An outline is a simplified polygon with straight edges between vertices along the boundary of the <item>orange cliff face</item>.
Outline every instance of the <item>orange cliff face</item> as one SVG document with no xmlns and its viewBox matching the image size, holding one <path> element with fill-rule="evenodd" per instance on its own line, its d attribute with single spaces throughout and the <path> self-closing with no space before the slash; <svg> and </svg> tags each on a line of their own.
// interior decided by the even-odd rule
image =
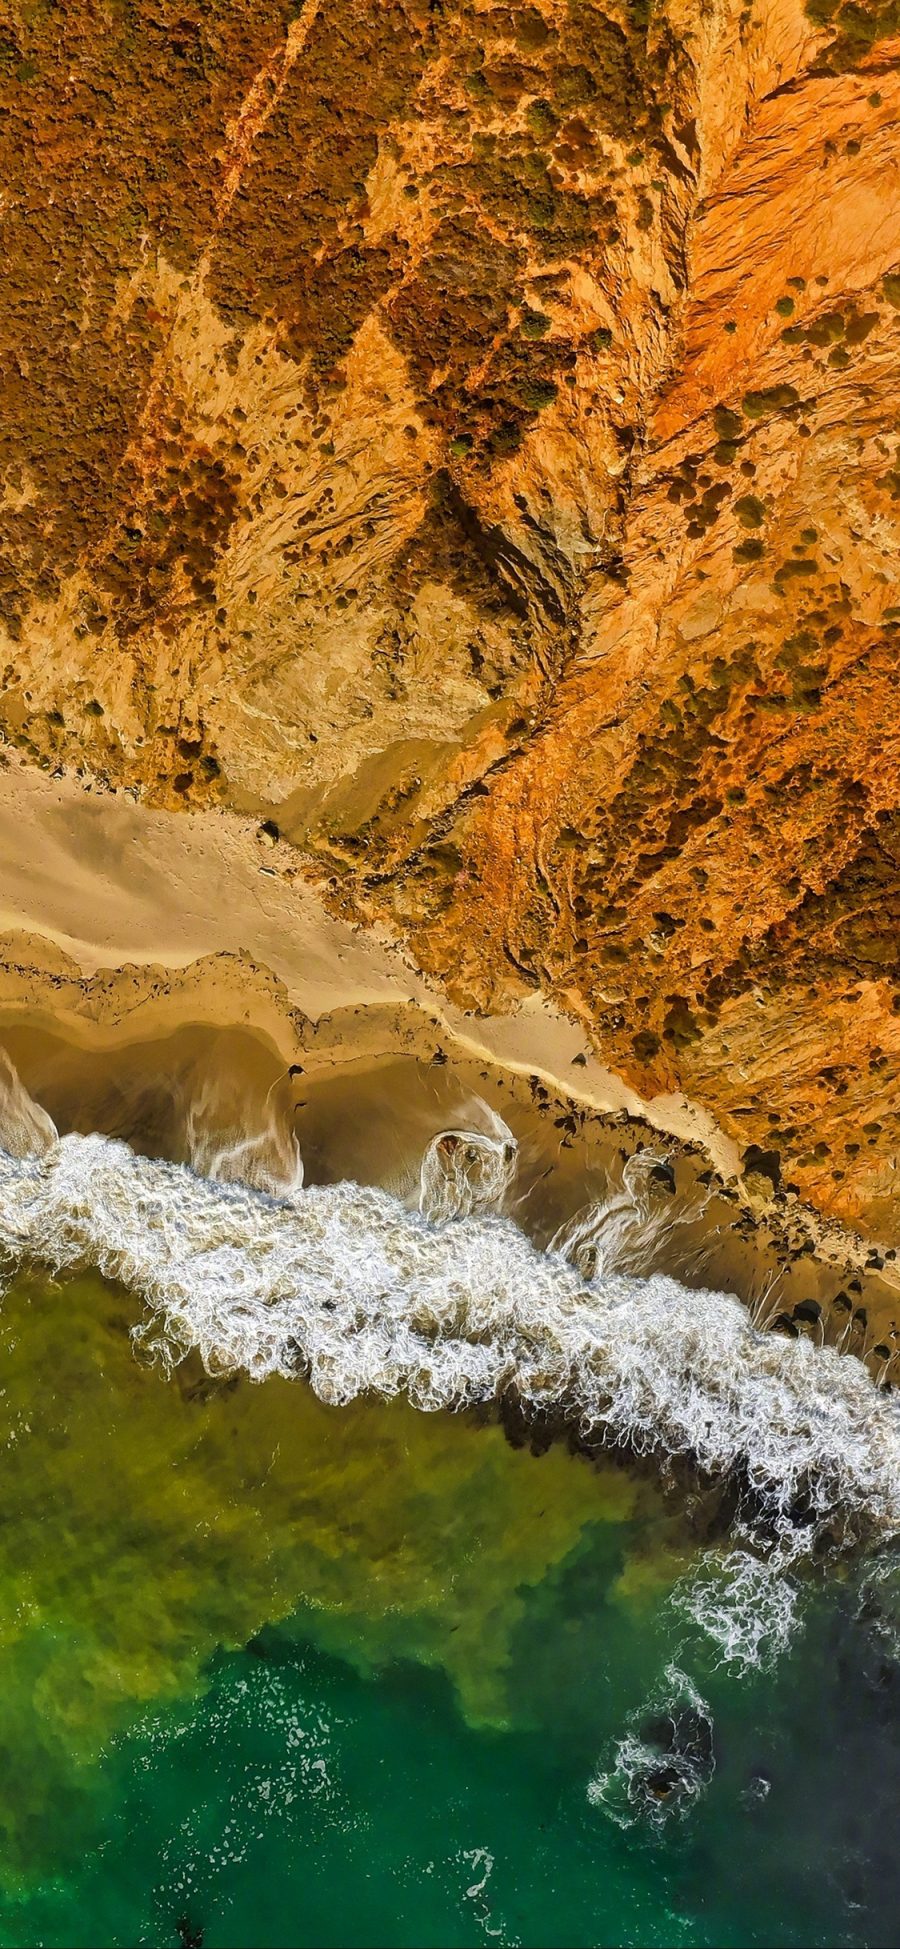
<svg viewBox="0 0 900 1949">
<path fill-rule="evenodd" d="M 494 1008 L 541 989 L 581 1016 L 601 1055 L 645 1093 L 685 1089 L 746 1146 L 779 1152 L 783 1176 L 831 1213 L 886 1232 L 900 1130 L 900 779 L 897 686 L 900 615 L 900 13 L 833 0 L 740 3 L 435 0 L 76 0 L 14 10 L 1 32 L 0 611 L 3 734 L 39 764 L 87 769 L 163 802 L 267 812 L 341 909 L 394 922 L 459 1001 Z"/>
</svg>

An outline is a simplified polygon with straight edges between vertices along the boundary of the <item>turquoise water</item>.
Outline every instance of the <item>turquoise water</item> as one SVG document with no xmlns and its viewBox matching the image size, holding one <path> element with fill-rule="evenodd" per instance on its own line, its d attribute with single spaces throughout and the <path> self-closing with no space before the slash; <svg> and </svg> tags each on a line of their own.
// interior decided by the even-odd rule
<svg viewBox="0 0 900 1949">
<path fill-rule="evenodd" d="M 896 1941 L 899 1669 L 890 1644 L 887 1586 L 862 1599 L 865 1565 L 808 1580 L 786 1650 L 744 1671 L 679 1601 L 699 1562 L 698 1525 L 646 1480 L 554 1450 L 538 1457 L 468 1416 L 417 1413 L 401 1401 L 327 1408 L 300 1382 L 209 1382 L 190 1361 L 169 1381 L 135 1361 L 129 1330 L 141 1309 L 101 1280 L 19 1276 L 0 1312 L 0 1437 L 4 1444 L 4 1521 L 0 1529 L 0 1836 L 0 1940 L 5 1943 L 406 1944 L 888 1944 Z M 687 1791 L 659 1800 L 616 1755 L 668 1711 L 705 1748 Z"/>
</svg>

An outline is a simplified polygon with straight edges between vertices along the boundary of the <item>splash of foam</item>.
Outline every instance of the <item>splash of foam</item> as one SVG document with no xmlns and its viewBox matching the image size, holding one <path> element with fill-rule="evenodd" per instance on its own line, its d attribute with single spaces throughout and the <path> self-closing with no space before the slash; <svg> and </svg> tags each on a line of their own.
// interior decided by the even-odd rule
<svg viewBox="0 0 900 1949">
<path fill-rule="evenodd" d="M 455 1408 L 508 1397 L 565 1418 L 592 1437 L 658 1457 L 685 1456 L 710 1475 L 738 1480 L 767 1527 L 793 1534 L 799 1507 L 807 1539 L 829 1521 L 857 1518 L 868 1531 L 895 1535 L 900 1517 L 900 1419 L 894 1397 L 878 1392 L 858 1360 L 802 1342 L 758 1334 L 736 1298 L 687 1288 L 659 1273 L 644 1279 L 609 1272 L 587 1283 L 557 1255 L 542 1254 L 505 1218 L 472 1216 L 438 1228 L 382 1190 L 347 1183 L 308 1188 L 298 1200 L 277 1200 L 243 1186 L 200 1179 L 189 1168 L 136 1157 L 122 1142 L 70 1134 L 35 1159 L 0 1155 L 0 1252 L 65 1268 L 92 1265 L 142 1296 L 151 1310 L 139 1337 L 145 1352 L 171 1363 L 195 1347 L 210 1372 L 306 1374 L 322 1399 L 339 1404 L 367 1391 L 386 1397 L 403 1392 L 421 1409 Z"/>
<path fill-rule="evenodd" d="M 518 1151 L 517 1143 L 505 1122 L 478 1099 L 478 1107 L 490 1121 L 488 1133 L 472 1129 L 448 1129 L 437 1134 L 427 1145 L 421 1163 L 418 1204 L 420 1211 L 434 1223 L 502 1208 L 515 1176 Z"/>
<path fill-rule="evenodd" d="M 292 1197 L 302 1189 L 305 1174 L 299 1144 L 293 1129 L 279 1116 L 273 1099 L 282 1079 L 278 1079 L 267 1094 L 256 1130 L 248 1126 L 249 1107 L 242 1103 L 237 1111 L 218 1079 L 207 1079 L 187 1106 L 185 1121 L 189 1157 L 195 1170 L 222 1183 L 242 1183 L 271 1195 Z"/>
<path fill-rule="evenodd" d="M 57 1141 L 58 1134 L 56 1126 L 47 1112 L 33 1100 L 24 1087 L 7 1052 L 0 1048 L 0 1141 L 4 1150 L 18 1158 L 41 1154 Z"/>
<path fill-rule="evenodd" d="M 743 1672 L 774 1664 L 787 1648 L 795 1631 L 800 1593 L 797 1583 L 786 1573 L 777 1559 L 769 1562 L 743 1549 L 734 1549 L 726 1555 L 707 1551 L 696 1570 L 677 1586 L 672 1598 L 677 1608 L 692 1619 L 713 1642 L 719 1654 L 717 1662 Z"/>
<path fill-rule="evenodd" d="M 673 1816 L 682 1818 L 704 1789 L 715 1771 L 712 1717 L 708 1706 L 687 1675 L 672 1663 L 666 1669 L 660 1686 L 636 1713 L 625 1737 L 616 1742 L 609 1767 L 595 1774 L 586 1788 L 588 1803 L 601 1809 L 621 1827 L 633 1826 L 639 1818 L 659 1827 Z"/>
<path fill-rule="evenodd" d="M 547 1249 L 560 1253 L 588 1280 L 612 1272 L 641 1272 L 652 1264 L 677 1229 L 700 1218 L 709 1196 L 699 1188 L 689 1200 L 673 1202 L 668 1187 L 661 1195 L 655 1184 L 667 1174 L 675 1187 L 667 1157 L 643 1149 L 629 1156 L 621 1169 L 618 1183 L 611 1177 L 604 1196 L 585 1205 L 558 1228 Z"/>
</svg>

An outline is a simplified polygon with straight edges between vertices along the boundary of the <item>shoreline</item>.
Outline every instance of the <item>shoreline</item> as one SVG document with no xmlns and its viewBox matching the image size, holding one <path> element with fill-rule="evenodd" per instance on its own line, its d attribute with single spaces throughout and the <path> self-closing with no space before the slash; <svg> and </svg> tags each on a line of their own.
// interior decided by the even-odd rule
<svg viewBox="0 0 900 1949">
<path fill-rule="evenodd" d="M 451 1005 L 382 928 L 347 923 L 331 915 L 303 877 L 293 849 L 268 839 L 253 821 L 225 811 L 176 813 L 153 809 L 96 782 L 49 776 L 12 757 L 0 774 L 0 1033 L 14 1025 L 53 1030 L 78 1047 L 110 1050 L 154 1041 L 187 1026 L 246 1030 L 265 1041 L 287 1067 L 302 1060 L 309 1074 L 396 1056 L 486 1064 L 521 1082 L 537 1081 L 567 1106 L 639 1124 L 706 1158 L 752 1224 L 803 1224 L 823 1262 L 863 1271 L 875 1243 L 818 1212 L 794 1193 L 772 1193 L 764 1176 L 741 1177 L 739 1148 L 704 1111 L 677 1095 L 644 1100 L 591 1053 L 582 1027 L 540 998 L 505 1016 L 480 1017 Z M 900 1291 L 889 1247 L 877 1251 L 888 1290 Z"/>
<path fill-rule="evenodd" d="M 301 874 L 296 855 L 287 845 L 267 843 L 254 822 L 227 811 L 174 813 L 150 808 L 93 781 L 80 785 L 69 776 L 51 777 L 12 758 L 0 775 L 0 1008 L 29 988 L 37 1001 L 44 977 L 56 992 L 64 981 L 117 972 L 133 998 L 119 1007 L 136 1007 L 151 983 L 159 996 L 161 975 L 185 974 L 214 957 L 241 956 L 260 1005 L 267 985 L 284 989 L 289 1005 L 313 1022 L 347 1008 L 415 1010 L 455 1043 L 461 1052 L 543 1080 L 590 1108 L 639 1116 L 663 1134 L 703 1145 L 716 1168 L 731 1179 L 739 1174 L 739 1148 L 702 1109 L 676 1093 L 645 1100 L 590 1052 L 583 1027 L 539 997 L 508 1015 L 482 1016 L 455 1007 L 415 966 L 386 928 L 347 924 L 331 915 Z M 220 1020 L 219 981 L 204 967 L 204 1005 Z M 231 976 L 224 973 L 223 992 L 230 992 Z"/>
</svg>

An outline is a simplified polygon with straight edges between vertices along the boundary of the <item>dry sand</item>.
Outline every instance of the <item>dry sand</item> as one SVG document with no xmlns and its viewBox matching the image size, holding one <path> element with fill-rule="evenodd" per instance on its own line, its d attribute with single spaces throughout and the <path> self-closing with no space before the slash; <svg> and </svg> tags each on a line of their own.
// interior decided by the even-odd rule
<svg viewBox="0 0 900 1949">
<path fill-rule="evenodd" d="M 351 1041 L 353 1053 L 412 1049 L 419 1026 L 431 1038 L 435 1024 L 458 1050 L 541 1078 L 592 1108 L 638 1114 L 659 1130 L 702 1145 L 726 1177 L 738 1171 L 738 1149 L 706 1113 L 676 1094 L 645 1101 L 590 1054 L 582 1028 L 537 998 L 507 1017 L 483 1017 L 455 1009 L 414 967 L 384 931 L 354 928 L 331 916 L 298 873 L 295 852 L 262 839 L 255 824 L 224 812 L 175 814 L 146 808 L 125 795 L 31 769 L 12 759 L 0 777 L 0 941 L 0 1006 L 53 1011 L 76 1024 L 86 1016 L 117 1031 L 128 1016 L 132 1033 L 142 1028 L 150 1003 L 159 1027 L 183 1019 L 253 1023 L 291 1060 L 284 1002 L 314 1023 L 334 1015 L 334 1053 Z M 86 991 L 77 977 L 127 969 L 123 980 L 94 982 Z"/>
</svg>

